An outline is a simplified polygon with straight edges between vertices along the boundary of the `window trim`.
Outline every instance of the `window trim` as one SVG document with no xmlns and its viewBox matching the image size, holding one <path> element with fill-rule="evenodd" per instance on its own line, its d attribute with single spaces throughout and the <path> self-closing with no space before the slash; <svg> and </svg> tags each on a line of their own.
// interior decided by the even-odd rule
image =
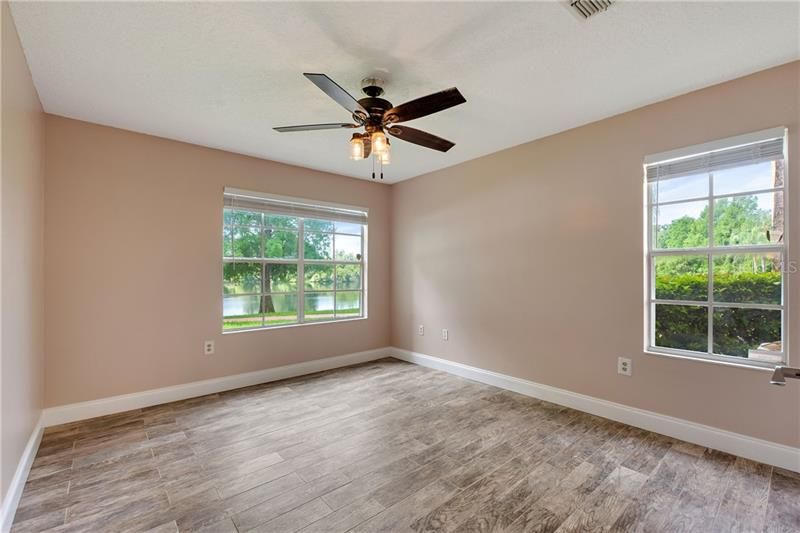
<svg viewBox="0 0 800 533">
<path fill-rule="evenodd" d="M 261 234 L 260 250 L 263 257 L 264 251 L 263 230 L 268 229 L 297 233 L 298 250 L 296 258 L 236 257 L 227 257 L 222 254 L 222 265 L 230 263 L 285 264 L 297 265 L 297 291 L 246 293 L 227 296 L 262 296 L 276 294 L 297 294 L 297 318 L 296 322 L 267 325 L 263 321 L 261 326 L 224 329 L 225 317 L 223 312 L 221 327 L 223 335 L 238 333 L 354 321 L 368 319 L 367 291 L 368 253 L 368 224 L 366 220 L 360 225 L 361 229 L 360 235 L 350 232 L 336 232 L 335 227 L 330 231 L 312 231 L 330 235 L 334 241 L 332 245 L 333 253 L 331 259 L 313 259 L 305 260 L 305 222 L 307 217 L 300 214 L 296 215 L 298 222 L 297 228 L 280 228 L 264 225 L 224 224 L 224 213 L 226 209 L 236 209 L 235 206 L 223 205 L 222 238 L 227 227 L 257 228 Z M 360 212 L 366 215 L 368 211 L 364 208 L 326 202 L 265 194 L 226 188 L 225 194 L 232 194 L 252 198 L 262 198 L 269 201 L 288 201 L 307 206 Z M 317 320 L 305 321 L 305 293 L 334 292 L 334 312 L 331 318 Z M 305 290 L 305 264 L 312 265 L 330 265 L 333 269 L 333 288 L 323 291 Z M 337 235 L 361 237 L 361 260 L 340 260 L 336 258 L 335 240 Z M 360 289 L 336 289 L 336 273 L 338 265 L 361 265 Z M 336 292 L 359 292 L 360 315 L 355 316 L 336 317 Z M 225 294 L 223 273 L 221 291 L 224 305 Z M 324 220 L 324 214 L 320 212 L 320 220 Z M 251 211 L 246 208 L 240 208 L 244 211 Z M 268 208 L 261 213 L 270 212 Z M 262 292 L 264 282 L 262 278 Z"/>
<path fill-rule="evenodd" d="M 644 226 L 645 238 L 644 262 L 646 271 L 644 293 L 644 353 L 681 358 L 752 369 L 772 369 L 780 365 L 791 365 L 790 337 L 788 328 L 791 323 L 789 299 L 789 278 L 785 266 L 790 260 L 790 173 L 788 153 L 788 128 L 778 127 L 761 131 L 709 142 L 647 156 L 643 163 Z M 785 176 L 782 187 L 714 195 L 714 171 L 708 171 L 709 186 L 708 195 L 658 203 L 652 201 L 650 183 L 647 177 L 647 167 L 667 161 L 704 154 L 757 142 L 778 136 L 783 138 L 783 156 Z M 783 245 L 714 246 L 714 202 L 719 199 L 769 193 L 782 192 L 784 201 Z M 713 353 L 713 312 L 714 308 L 749 308 L 781 311 L 781 335 L 783 362 L 775 363 Z M 713 298 L 713 255 L 736 254 L 760 253 L 779 253 L 782 257 L 782 277 L 781 304 L 761 304 L 726 302 L 715 302 Z M 702 247 L 658 250 L 653 247 L 654 228 L 653 221 L 654 208 L 663 205 L 671 205 L 708 200 L 708 246 Z M 655 296 L 655 257 L 662 257 L 672 255 L 706 255 L 708 259 L 708 279 L 707 300 L 703 302 L 672 300 L 658 300 Z M 702 352 L 655 346 L 655 309 L 656 303 L 670 305 L 689 305 L 708 308 L 708 352 Z"/>
</svg>

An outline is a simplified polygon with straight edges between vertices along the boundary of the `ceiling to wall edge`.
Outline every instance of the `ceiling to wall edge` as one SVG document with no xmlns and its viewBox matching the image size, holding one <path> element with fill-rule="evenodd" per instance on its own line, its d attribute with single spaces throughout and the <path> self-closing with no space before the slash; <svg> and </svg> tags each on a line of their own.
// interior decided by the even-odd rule
<svg viewBox="0 0 800 533">
<path fill-rule="evenodd" d="M 742 75 L 688 90 L 670 97 L 638 105 L 624 111 L 574 125 L 570 127 L 547 133 L 514 145 L 498 150 L 481 154 L 469 159 L 444 166 L 438 169 L 400 179 L 395 179 L 373 180 L 368 176 L 360 177 L 352 175 L 342 174 L 311 166 L 307 166 L 277 159 L 267 159 L 258 155 L 241 151 L 236 151 L 211 145 L 202 145 L 175 138 L 166 137 L 136 130 L 131 130 L 108 124 L 88 121 L 78 117 L 57 114 L 49 111 L 42 105 L 44 113 L 53 116 L 133 133 L 193 146 L 209 149 L 255 159 L 313 171 L 329 175 L 388 186 L 419 178 L 457 166 L 467 164 L 481 158 L 505 152 L 528 144 L 559 135 L 587 126 L 644 109 L 648 107 L 661 104 L 697 92 L 713 87 L 758 74 L 776 68 L 795 63 L 800 63 L 800 59 L 777 64 Z"/>
</svg>

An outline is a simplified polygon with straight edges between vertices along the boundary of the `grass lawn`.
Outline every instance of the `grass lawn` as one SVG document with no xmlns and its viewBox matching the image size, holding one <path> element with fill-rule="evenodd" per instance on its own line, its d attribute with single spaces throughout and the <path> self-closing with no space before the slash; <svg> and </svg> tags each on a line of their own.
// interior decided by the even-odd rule
<svg viewBox="0 0 800 533">
<path fill-rule="evenodd" d="M 275 312 L 263 315 L 259 314 L 240 315 L 227 317 L 223 318 L 223 330 L 231 330 L 253 328 L 259 328 L 265 326 L 279 325 L 297 323 L 297 313 L 293 311 L 288 311 L 284 312 Z M 334 314 L 334 310 L 324 310 L 306 314 L 305 318 L 307 322 L 327 320 L 331 319 Z M 352 317 L 358 317 L 360 313 L 360 308 L 338 309 L 339 318 Z M 262 315 L 266 323 L 262 325 Z"/>
</svg>

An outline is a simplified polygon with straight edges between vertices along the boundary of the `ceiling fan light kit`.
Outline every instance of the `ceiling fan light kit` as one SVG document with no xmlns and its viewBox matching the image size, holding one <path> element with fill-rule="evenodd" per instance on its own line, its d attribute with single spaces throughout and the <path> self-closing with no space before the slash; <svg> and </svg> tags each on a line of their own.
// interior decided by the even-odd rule
<svg viewBox="0 0 800 533">
<path fill-rule="evenodd" d="M 445 153 L 456 144 L 426 132 L 397 124 L 433 114 L 466 102 L 465 99 L 455 87 L 435 93 L 395 106 L 383 98 L 383 80 L 371 77 L 362 79 L 362 90 L 367 97 L 357 100 L 338 84 L 325 74 L 305 73 L 304 75 L 331 98 L 351 113 L 354 123 L 332 123 L 277 127 L 273 128 L 280 133 L 288 132 L 336 129 L 364 128 L 364 133 L 353 133 L 350 142 L 350 160 L 363 160 L 373 155 L 373 169 L 372 176 L 375 180 L 375 163 L 380 164 L 380 176 L 383 180 L 382 165 L 391 163 L 391 146 L 386 134 L 405 141 Z"/>
</svg>

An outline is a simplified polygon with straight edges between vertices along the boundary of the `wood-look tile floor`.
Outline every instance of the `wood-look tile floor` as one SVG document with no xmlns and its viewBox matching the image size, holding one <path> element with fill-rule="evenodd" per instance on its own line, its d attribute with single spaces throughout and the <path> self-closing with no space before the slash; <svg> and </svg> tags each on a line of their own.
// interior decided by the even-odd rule
<svg viewBox="0 0 800 533">
<path fill-rule="evenodd" d="M 388 358 L 366 364 L 50 428 L 45 433 L 16 515 L 13 531 L 162 532 L 258 532 L 533 531 L 699 531 L 800 531 L 800 476 L 600 418 Z"/>
</svg>

